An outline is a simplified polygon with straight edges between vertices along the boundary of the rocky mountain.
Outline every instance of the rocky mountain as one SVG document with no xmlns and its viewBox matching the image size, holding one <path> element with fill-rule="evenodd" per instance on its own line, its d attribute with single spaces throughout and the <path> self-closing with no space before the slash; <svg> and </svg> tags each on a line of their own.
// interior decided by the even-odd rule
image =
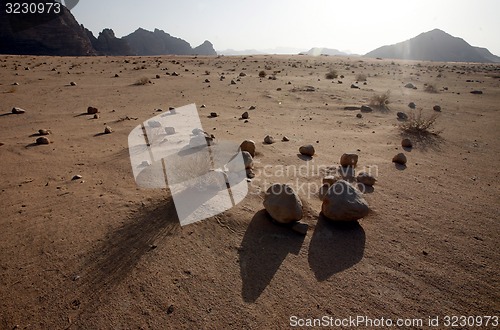
<svg viewBox="0 0 500 330">
<path fill-rule="evenodd" d="M 82 56 L 95 55 L 96 53 L 84 29 L 78 23 L 67 7 L 61 6 L 61 14 L 43 14 L 31 15 L 27 14 L 9 15 L 2 9 L 0 12 L 0 53 L 5 54 L 34 55 L 71 56 Z"/>
<path fill-rule="evenodd" d="M 174 37 L 162 30 L 156 29 L 153 32 L 140 28 L 134 32 L 122 38 L 124 40 L 128 43 L 135 55 L 144 55 L 142 56 L 171 54 L 178 55 L 191 55 L 195 54 L 200 55 L 217 55 L 210 42 L 206 41 L 201 45 L 193 49 L 189 43 L 182 39 Z"/>
<path fill-rule="evenodd" d="M 78 56 L 101 55 L 121 56 L 132 55 L 165 55 L 169 54 L 184 55 L 217 55 L 212 44 L 208 41 L 194 48 L 185 40 L 171 36 L 163 31 L 156 29 L 152 32 L 140 28 L 128 36 L 121 38 L 117 38 L 112 29 L 104 29 L 96 38 L 93 33 L 78 23 L 75 18 L 67 8 L 62 5 L 60 14 L 53 13 L 49 14 L 24 15 L 20 14 L 12 15 L 7 14 L 5 10 L 0 10 L 0 54 L 37 55 L 62 56 Z M 48 0 L 45 2 L 55 2 Z"/>
<path fill-rule="evenodd" d="M 124 40 L 116 37 L 112 29 L 104 29 L 99 35 L 97 39 L 89 29 L 85 29 L 86 33 L 90 40 L 93 47 L 98 54 L 99 55 L 121 56 L 126 55 L 132 55 L 134 54 L 128 43 Z"/>
<path fill-rule="evenodd" d="M 454 37 L 443 31 L 435 28 L 434 30 L 423 33 L 411 39 L 392 45 L 384 46 L 376 49 L 366 54 L 366 57 L 375 57 L 399 59 L 418 60 L 452 62 L 479 62 L 483 63 L 500 62 L 500 57 L 493 55 L 486 48 L 473 47 L 464 40 L 460 38 Z"/>
</svg>

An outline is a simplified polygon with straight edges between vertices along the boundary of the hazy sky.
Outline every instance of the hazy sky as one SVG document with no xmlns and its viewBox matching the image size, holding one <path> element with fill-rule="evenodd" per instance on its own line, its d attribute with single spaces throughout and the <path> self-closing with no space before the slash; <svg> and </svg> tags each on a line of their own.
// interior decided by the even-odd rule
<svg viewBox="0 0 500 330">
<path fill-rule="evenodd" d="M 150 30 L 157 28 L 187 41 L 194 47 L 206 40 L 212 41 L 216 50 L 235 49 L 265 49 L 279 47 L 289 47 L 307 49 L 314 47 L 334 48 L 362 54 L 384 45 L 400 42 L 437 27 L 454 36 L 462 38 L 472 45 L 485 47 L 495 54 L 500 56 L 500 0 L 411 0 L 356 0 L 352 1 L 318 0 L 162 0 L 81 0 L 72 12 L 78 21 L 97 35 L 104 28 L 112 28 L 118 38 L 128 34 L 140 27 Z"/>
</svg>

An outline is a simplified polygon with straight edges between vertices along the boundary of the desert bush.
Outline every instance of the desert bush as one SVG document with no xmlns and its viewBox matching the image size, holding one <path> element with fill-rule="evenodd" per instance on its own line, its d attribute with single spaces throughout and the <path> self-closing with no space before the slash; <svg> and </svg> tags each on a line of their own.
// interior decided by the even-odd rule
<svg viewBox="0 0 500 330">
<path fill-rule="evenodd" d="M 328 79 L 336 79 L 338 76 L 338 74 L 336 70 L 332 68 L 330 68 L 328 72 L 325 74 L 325 78 Z"/>
<path fill-rule="evenodd" d="M 356 77 L 356 81 L 365 81 L 367 80 L 367 76 L 364 74 L 358 74 Z"/>
<path fill-rule="evenodd" d="M 424 91 L 430 93 L 438 93 L 438 90 L 434 84 L 427 84 L 425 87 Z"/>
<path fill-rule="evenodd" d="M 384 93 L 375 95 L 371 98 L 370 105 L 383 109 L 387 109 L 388 107 L 386 106 L 390 103 L 389 99 L 390 95 L 390 91 L 389 90 Z"/>
<path fill-rule="evenodd" d="M 149 83 L 149 79 L 146 77 L 142 77 L 136 81 L 135 84 L 135 85 L 139 86 L 140 85 L 145 85 Z"/>
<path fill-rule="evenodd" d="M 438 134 L 441 132 L 435 130 L 434 127 L 439 114 L 437 113 L 430 114 L 429 116 L 424 116 L 421 109 L 414 112 L 410 112 L 408 119 L 404 122 L 400 124 L 400 130 L 408 134 L 420 135 L 431 134 Z"/>
<path fill-rule="evenodd" d="M 267 73 L 263 70 L 262 69 L 259 73 L 259 77 L 263 78 L 266 77 Z"/>
</svg>

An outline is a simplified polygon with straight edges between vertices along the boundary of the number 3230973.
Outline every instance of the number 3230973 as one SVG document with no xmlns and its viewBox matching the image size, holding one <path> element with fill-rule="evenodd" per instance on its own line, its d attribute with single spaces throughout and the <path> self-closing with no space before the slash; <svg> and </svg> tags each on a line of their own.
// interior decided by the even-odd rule
<svg viewBox="0 0 500 330">
<path fill-rule="evenodd" d="M 61 4 L 57 2 L 37 3 L 19 3 L 15 2 L 13 3 L 6 3 L 5 8 L 5 12 L 8 14 L 57 14 L 61 13 Z"/>
</svg>

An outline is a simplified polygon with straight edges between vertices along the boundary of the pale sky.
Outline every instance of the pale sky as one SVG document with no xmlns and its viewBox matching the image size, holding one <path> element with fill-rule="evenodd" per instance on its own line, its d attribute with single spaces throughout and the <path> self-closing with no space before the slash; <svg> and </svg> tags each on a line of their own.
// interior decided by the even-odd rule
<svg viewBox="0 0 500 330">
<path fill-rule="evenodd" d="M 487 47 L 492 53 L 500 56 L 500 0 L 477 0 L 473 1 L 459 0 L 346 0 L 340 1 L 328 0 L 152 0 L 82 0 L 71 10 L 77 20 L 96 35 L 105 28 L 113 29 L 118 38 L 127 35 L 140 27 L 150 30 L 157 28 L 188 41 L 194 48 L 207 39 L 213 43 L 216 50 L 233 49 L 237 50 L 254 49 L 267 49 L 279 47 L 291 47 L 307 50 L 313 47 L 333 48 L 359 54 L 364 54 L 378 47 L 403 41 L 425 32 L 438 28 L 456 37 L 460 37 L 473 46 Z"/>
</svg>

